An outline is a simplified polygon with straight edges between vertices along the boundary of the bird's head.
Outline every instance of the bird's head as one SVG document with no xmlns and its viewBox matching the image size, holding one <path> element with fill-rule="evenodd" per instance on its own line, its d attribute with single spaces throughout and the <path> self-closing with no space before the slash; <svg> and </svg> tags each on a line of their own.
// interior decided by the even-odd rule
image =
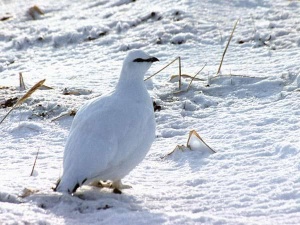
<svg viewBox="0 0 300 225">
<path fill-rule="evenodd" d="M 135 75 L 144 77 L 144 75 L 146 72 L 150 67 L 153 62 L 160 61 L 155 57 L 153 57 L 141 50 L 132 50 L 130 51 L 129 51 L 124 61 L 123 66 L 123 72 L 131 76 L 133 76 Z"/>
</svg>

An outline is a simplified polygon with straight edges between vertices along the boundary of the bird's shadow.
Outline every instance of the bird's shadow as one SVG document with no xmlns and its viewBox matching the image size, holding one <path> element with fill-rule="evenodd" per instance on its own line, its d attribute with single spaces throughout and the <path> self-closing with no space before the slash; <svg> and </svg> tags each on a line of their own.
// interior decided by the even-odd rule
<svg viewBox="0 0 300 225">
<path fill-rule="evenodd" d="M 100 190 L 97 188 L 89 187 L 81 189 L 72 196 L 68 194 L 62 194 L 53 192 L 43 193 L 37 193 L 29 196 L 24 199 L 24 202 L 29 202 L 44 210 L 48 213 L 54 214 L 57 217 L 64 218 L 66 224 L 72 223 L 73 219 L 81 215 L 87 214 L 89 215 L 94 214 L 100 217 L 102 212 L 103 216 L 111 215 L 118 216 L 118 214 L 139 212 L 143 212 L 143 214 L 152 214 L 147 208 L 143 207 L 143 200 L 137 198 L 133 195 L 124 192 L 121 194 L 114 194 L 111 190 L 104 188 Z"/>
</svg>

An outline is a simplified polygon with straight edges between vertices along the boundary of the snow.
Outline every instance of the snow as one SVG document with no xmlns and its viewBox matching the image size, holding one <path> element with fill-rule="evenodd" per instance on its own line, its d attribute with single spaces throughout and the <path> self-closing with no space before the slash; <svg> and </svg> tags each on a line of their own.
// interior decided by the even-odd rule
<svg viewBox="0 0 300 225">
<path fill-rule="evenodd" d="M 151 5 L 146 1 L 128 1 L 122 0 L 73 2 L 69 0 L 55 1 L 14 1 L 1 0 L 0 5 L 0 17 L 13 16 L 9 20 L 0 21 L 0 101 L 22 96 L 26 91 L 19 91 L 19 72 L 22 72 L 27 87 L 31 87 L 40 80 L 46 79 L 46 85 L 54 89 L 36 91 L 22 106 L 12 111 L 0 126 L 0 178 L 0 223 L 5 224 L 170 224 L 300 224 L 300 183 L 299 100 L 300 40 L 299 1 L 289 1 L 246 0 L 240 1 L 152 0 Z M 149 69 L 146 78 L 180 55 L 183 73 L 193 76 L 207 62 L 206 68 L 196 77 L 205 81 L 194 80 L 189 90 L 178 93 L 178 82 L 169 79 L 178 73 L 177 63 L 173 64 L 145 83 L 153 99 L 162 109 L 155 112 L 157 127 L 156 139 L 144 161 L 124 179 L 124 183 L 132 185 L 132 189 L 125 190 L 122 195 L 113 194 L 110 190 L 84 187 L 74 196 L 62 195 L 51 190 L 62 171 L 63 151 L 73 117 L 67 115 L 52 122 L 57 117 L 78 108 L 88 100 L 113 90 L 118 80 L 120 68 L 127 51 L 138 47 L 161 60 Z M 185 145 L 190 130 L 195 130 L 208 145 L 218 153 L 203 156 L 197 149 L 180 151 L 166 157 L 177 145 Z M 237 18 L 239 22 L 225 57 L 220 76 L 215 75 L 228 39 Z M 36 4 L 44 13 L 34 20 L 28 16 L 28 9 Z M 38 150 L 39 154 L 35 168 L 34 176 L 29 176 Z M 189 78 L 182 78 L 182 89 L 186 90 L 190 82 Z M 38 192 L 21 197 L 25 188 Z M 8 112 L 9 108 L 0 108 L 0 119 Z M 71 94 L 65 94 L 64 90 L 71 90 Z"/>
</svg>

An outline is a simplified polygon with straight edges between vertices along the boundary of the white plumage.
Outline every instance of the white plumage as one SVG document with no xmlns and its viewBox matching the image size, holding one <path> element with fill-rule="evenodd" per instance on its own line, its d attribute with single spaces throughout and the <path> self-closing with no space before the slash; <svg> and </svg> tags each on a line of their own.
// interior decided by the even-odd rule
<svg viewBox="0 0 300 225">
<path fill-rule="evenodd" d="M 112 181 L 112 186 L 117 190 L 122 189 L 121 179 L 125 176 L 143 160 L 150 148 L 155 137 L 155 123 L 153 106 L 152 101 L 146 88 L 143 79 L 146 72 L 150 67 L 153 62 L 158 61 L 158 59 L 150 56 L 141 50 L 131 50 L 125 58 L 118 83 L 114 91 L 108 94 L 95 99 L 85 104 L 77 113 L 72 124 L 65 148 L 63 163 L 63 174 L 55 189 L 56 191 L 72 193 L 83 184 L 89 184 L 105 180 Z"/>
</svg>

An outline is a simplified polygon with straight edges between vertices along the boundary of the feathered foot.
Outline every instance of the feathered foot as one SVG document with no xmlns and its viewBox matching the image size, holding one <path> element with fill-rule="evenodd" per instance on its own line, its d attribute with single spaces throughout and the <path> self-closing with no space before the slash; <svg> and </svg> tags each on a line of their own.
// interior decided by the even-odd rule
<svg viewBox="0 0 300 225">
<path fill-rule="evenodd" d="M 118 181 L 99 181 L 93 182 L 89 185 L 101 188 L 108 188 L 113 189 L 113 193 L 120 194 L 122 193 L 121 189 L 128 189 L 133 187 L 129 185 L 122 184 L 121 180 L 116 180 Z"/>
</svg>

